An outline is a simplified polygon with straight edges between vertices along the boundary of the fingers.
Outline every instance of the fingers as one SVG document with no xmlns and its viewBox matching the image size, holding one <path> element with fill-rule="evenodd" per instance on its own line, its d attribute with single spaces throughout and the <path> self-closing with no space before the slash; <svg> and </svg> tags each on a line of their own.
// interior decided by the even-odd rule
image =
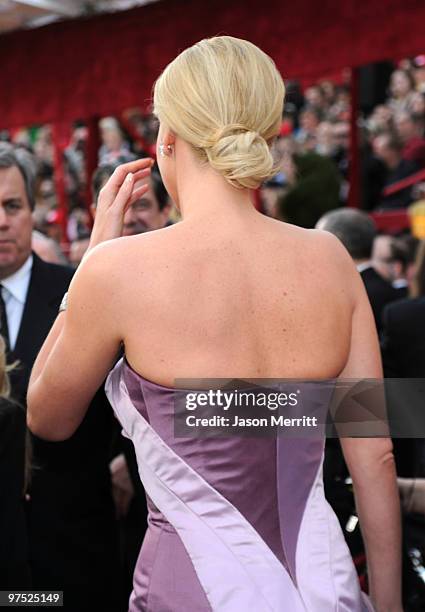
<svg viewBox="0 0 425 612">
<path fill-rule="evenodd" d="M 126 175 L 124 180 L 118 190 L 111 207 L 111 211 L 114 210 L 117 212 L 123 211 L 127 206 L 131 198 L 133 190 L 134 184 L 134 176 L 131 172 Z"/>
<path fill-rule="evenodd" d="M 134 189 L 133 190 L 131 197 L 128 203 L 128 207 L 129 206 L 138 200 L 147 192 L 149 188 L 149 184 L 146 184 L 141 186 Z"/>
<path fill-rule="evenodd" d="M 123 183 L 126 177 L 129 173 L 134 174 L 140 171 L 147 170 L 149 171 L 152 166 L 154 162 L 152 158 L 144 158 L 123 164 L 122 164 L 116 168 L 114 172 L 110 178 L 108 182 L 112 188 L 116 188 L 118 190 Z"/>
<path fill-rule="evenodd" d="M 151 168 L 146 168 L 148 169 L 143 169 L 133 173 L 135 183 L 138 181 L 143 179 L 149 176 L 151 172 Z"/>
<path fill-rule="evenodd" d="M 118 212 L 125 213 L 128 208 L 148 191 L 150 185 L 145 184 L 135 188 L 135 182 L 136 184 L 135 176 L 130 173 L 127 176 L 118 192 L 112 207 Z"/>
<path fill-rule="evenodd" d="M 132 173 L 135 182 L 147 177 L 150 173 L 151 168 L 154 162 L 151 158 L 144 158 L 118 166 L 107 182 L 101 190 L 98 202 L 98 206 L 100 205 L 104 208 L 108 208 L 114 201 L 121 187 L 123 186 L 127 176 Z"/>
</svg>

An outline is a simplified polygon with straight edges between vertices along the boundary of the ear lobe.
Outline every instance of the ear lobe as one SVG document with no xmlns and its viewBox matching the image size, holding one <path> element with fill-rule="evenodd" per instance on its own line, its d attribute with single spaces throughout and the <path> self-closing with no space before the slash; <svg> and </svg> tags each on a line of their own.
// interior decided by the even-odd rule
<svg viewBox="0 0 425 612">
<path fill-rule="evenodd" d="M 167 129 L 165 130 L 164 131 L 162 141 L 166 147 L 173 146 L 174 146 L 176 140 L 176 136 L 171 130 Z"/>
</svg>

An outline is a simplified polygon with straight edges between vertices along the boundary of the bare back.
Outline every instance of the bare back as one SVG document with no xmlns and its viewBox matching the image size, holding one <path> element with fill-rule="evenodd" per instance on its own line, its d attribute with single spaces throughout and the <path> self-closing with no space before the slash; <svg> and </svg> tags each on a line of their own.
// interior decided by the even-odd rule
<svg viewBox="0 0 425 612">
<path fill-rule="evenodd" d="M 258 215 L 223 228 L 186 222 L 145 235 L 122 240 L 114 258 L 119 268 L 119 310 L 126 313 L 119 321 L 127 357 L 133 368 L 145 377 L 166 386 L 173 386 L 176 377 L 292 377 L 323 378 L 337 376 L 344 367 L 350 347 L 352 297 L 344 284 L 344 266 L 336 260 L 333 240 L 331 249 L 328 237 L 319 232 L 305 230 Z"/>
</svg>

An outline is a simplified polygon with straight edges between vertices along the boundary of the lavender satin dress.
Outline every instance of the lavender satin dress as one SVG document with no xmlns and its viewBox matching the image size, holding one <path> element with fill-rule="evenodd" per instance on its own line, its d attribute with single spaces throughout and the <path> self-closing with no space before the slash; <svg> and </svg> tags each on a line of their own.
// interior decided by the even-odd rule
<svg viewBox="0 0 425 612">
<path fill-rule="evenodd" d="M 132 370 L 125 360 L 120 360 L 107 379 L 106 392 L 126 436 L 134 442 L 140 476 L 146 491 L 149 511 L 148 528 L 135 569 L 133 590 L 129 604 L 129 612 L 374 612 L 367 596 L 361 592 L 353 563 L 337 519 L 324 497 L 322 475 L 324 440 L 319 438 L 175 438 L 173 424 L 174 390 L 146 380 Z"/>
</svg>

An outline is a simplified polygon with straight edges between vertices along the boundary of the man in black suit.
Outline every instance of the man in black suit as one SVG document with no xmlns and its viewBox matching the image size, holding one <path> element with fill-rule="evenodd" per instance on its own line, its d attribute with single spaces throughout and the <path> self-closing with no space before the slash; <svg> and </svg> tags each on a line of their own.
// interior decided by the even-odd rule
<svg viewBox="0 0 425 612">
<path fill-rule="evenodd" d="M 413 237 L 398 238 L 388 235 L 383 234 L 376 237 L 374 241 L 372 257 L 372 262 L 378 273 L 388 281 L 397 292 L 399 299 L 407 297 L 409 293 L 409 279 L 411 280 L 411 270 L 414 264 L 415 254 L 415 243 Z"/>
<path fill-rule="evenodd" d="M 381 338 L 381 347 L 385 378 L 425 378 L 425 294 L 419 297 L 395 301 L 385 307 L 383 317 L 383 330 Z M 407 477 L 425 476 L 425 462 L 424 441 L 420 439 L 394 439 L 395 455 L 398 476 Z M 406 410 L 409 411 L 409 406 L 405 406 Z"/>
<path fill-rule="evenodd" d="M 401 297 L 398 291 L 377 272 L 371 261 L 373 244 L 377 233 L 375 224 L 371 217 L 365 212 L 351 208 L 341 208 L 329 212 L 322 216 L 315 228 L 328 231 L 337 236 L 346 248 L 355 263 L 364 283 L 373 312 L 378 333 L 379 335 L 382 325 L 382 311 L 386 304 Z"/>
<path fill-rule="evenodd" d="M 393 378 L 425 378 L 425 295 L 419 297 L 395 301 L 385 307 L 383 317 L 383 330 L 381 342 L 384 369 L 386 377 Z"/>
<path fill-rule="evenodd" d="M 417 297 L 393 302 L 385 307 L 383 315 L 383 329 L 381 339 L 381 347 L 385 378 L 413 378 L 424 379 L 425 372 L 425 242 L 419 248 L 414 285 Z M 414 502 L 416 495 L 421 493 L 417 483 L 423 483 L 425 478 L 425 440 L 421 438 L 393 438 L 395 459 L 405 512 L 403 516 L 403 548 L 409 552 L 414 548 L 424 551 L 425 518 Z M 414 603 L 413 609 L 424 609 L 425 593 L 423 582 L 418 575 L 417 569 L 411 561 L 411 555 L 407 553 L 404 555 L 403 572 L 403 588 L 406 609 L 410 609 L 409 605 Z M 408 400 L 404 405 L 396 404 L 397 417 L 401 416 L 400 409 L 406 416 L 411 426 L 417 416 Z M 414 425 L 420 435 L 420 425 Z M 391 415 L 391 401 L 388 406 Z"/>
<path fill-rule="evenodd" d="M 120 610 L 118 555 L 116 527 L 108 464 L 110 447 L 115 421 L 103 390 L 99 390 L 92 402 L 85 419 L 75 434 L 64 442 L 46 442 L 32 435 L 31 441 L 32 459 L 27 516 L 30 564 L 34 589 L 64 590 L 65 609 L 75 612 L 101 609 Z M 24 404 L 31 367 L 56 317 L 63 294 L 67 291 L 74 271 L 69 268 L 44 262 L 31 252 L 31 245 L 34 171 L 31 156 L 26 152 L 5 143 L 0 145 L 0 284 L 2 312 L 2 333 L 9 348 L 9 362 L 18 359 L 20 364 L 12 376 L 12 395 Z"/>
</svg>

